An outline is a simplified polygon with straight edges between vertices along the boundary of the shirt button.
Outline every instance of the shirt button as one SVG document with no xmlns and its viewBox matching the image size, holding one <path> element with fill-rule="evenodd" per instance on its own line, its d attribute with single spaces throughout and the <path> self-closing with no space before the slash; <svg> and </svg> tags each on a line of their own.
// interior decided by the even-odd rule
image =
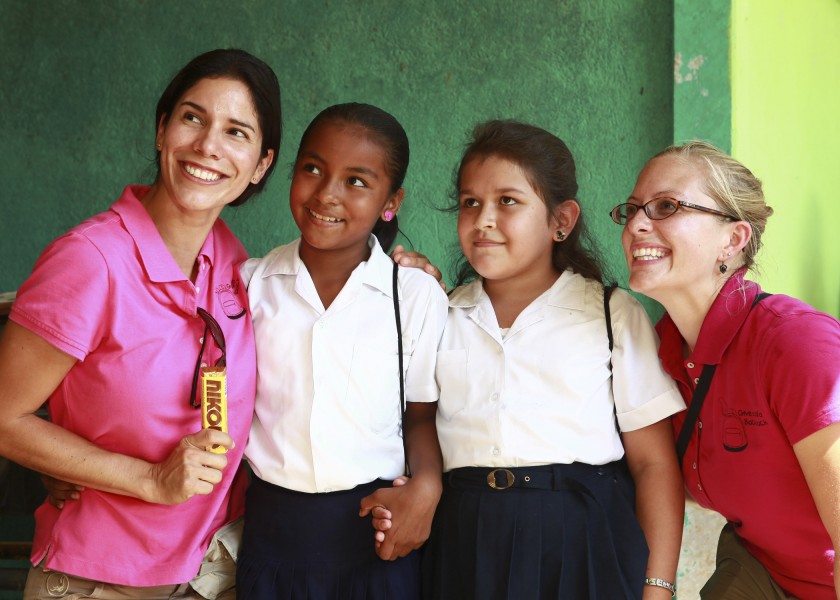
<svg viewBox="0 0 840 600">
<path fill-rule="evenodd" d="M 497 393 L 493 393 L 490 397 L 491 401 L 496 402 L 499 400 L 499 394 Z"/>
<path fill-rule="evenodd" d="M 202 362 L 201 365 L 201 367 L 206 367 L 209 365 L 205 362 Z"/>
<path fill-rule="evenodd" d="M 702 421 L 698 421 L 698 429 L 702 429 L 703 425 L 702 426 Z"/>
<path fill-rule="evenodd" d="M 694 366 L 695 366 L 693 362 L 688 362 L 687 365 L 688 368 L 694 368 Z"/>
<path fill-rule="evenodd" d="M 199 343 L 204 343 L 204 337 L 200 337 L 199 339 Z"/>
<path fill-rule="evenodd" d="M 202 289 L 198 286 L 195 287 L 196 292 L 200 292 L 201 290 Z"/>
<path fill-rule="evenodd" d="M 492 450 L 492 454 L 498 456 L 501 452 L 499 448 L 495 447 Z"/>
<path fill-rule="evenodd" d="M 695 385 L 699 383 L 699 378 L 694 378 L 694 381 Z"/>
<path fill-rule="evenodd" d="M 698 486 L 698 490 L 702 491 L 703 490 L 702 485 L 698 483 L 697 488 Z"/>
<path fill-rule="evenodd" d="M 695 461 L 693 464 L 693 469 L 696 470 L 697 468 L 697 464 Z"/>
</svg>

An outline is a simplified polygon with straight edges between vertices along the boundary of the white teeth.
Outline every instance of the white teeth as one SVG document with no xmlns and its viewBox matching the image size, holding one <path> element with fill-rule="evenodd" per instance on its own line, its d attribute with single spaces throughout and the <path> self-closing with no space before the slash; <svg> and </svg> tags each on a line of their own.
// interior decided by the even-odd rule
<svg viewBox="0 0 840 600">
<path fill-rule="evenodd" d="M 191 175 L 197 178 L 201 179 L 205 181 L 215 181 L 219 180 L 221 176 L 218 173 L 194 167 L 188 164 L 185 164 L 184 167 L 187 172 Z"/>
<path fill-rule="evenodd" d="M 664 257 L 668 254 L 665 250 L 657 248 L 641 248 L 633 250 L 633 258 L 640 260 L 653 260 Z"/>
<path fill-rule="evenodd" d="M 318 214 L 311 210 L 309 212 L 315 219 L 320 220 L 326 222 L 334 223 L 341 222 L 342 220 L 334 217 L 330 217 Z"/>
</svg>

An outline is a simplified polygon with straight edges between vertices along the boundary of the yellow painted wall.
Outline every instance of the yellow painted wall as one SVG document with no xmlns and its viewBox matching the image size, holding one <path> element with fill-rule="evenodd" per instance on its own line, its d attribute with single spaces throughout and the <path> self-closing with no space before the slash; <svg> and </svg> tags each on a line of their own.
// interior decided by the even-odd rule
<svg viewBox="0 0 840 600">
<path fill-rule="evenodd" d="M 840 0 L 733 0 L 731 19 L 732 153 L 764 181 L 767 201 L 776 210 L 768 223 L 758 263 L 761 274 L 757 279 L 767 291 L 795 296 L 834 316 L 840 315 Z"/>
</svg>

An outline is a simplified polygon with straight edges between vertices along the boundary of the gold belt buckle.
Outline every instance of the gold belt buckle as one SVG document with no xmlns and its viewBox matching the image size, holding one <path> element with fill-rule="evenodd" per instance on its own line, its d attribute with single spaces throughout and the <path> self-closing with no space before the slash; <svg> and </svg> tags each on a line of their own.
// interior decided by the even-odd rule
<svg viewBox="0 0 840 600">
<path fill-rule="evenodd" d="M 507 469 L 493 469 L 487 476 L 487 484 L 493 489 L 504 490 L 513 486 L 515 479 L 514 473 Z M 496 479 L 496 474 L 500 472 L 503 473 L 506 479 L 506 484 L 502 485 L 497 484 Z"/>
</svg>

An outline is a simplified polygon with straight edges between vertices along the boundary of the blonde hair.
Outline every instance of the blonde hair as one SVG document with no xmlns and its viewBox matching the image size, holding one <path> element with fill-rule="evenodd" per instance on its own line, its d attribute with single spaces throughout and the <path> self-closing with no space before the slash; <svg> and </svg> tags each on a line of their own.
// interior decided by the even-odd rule
<svg viewBox="0 0 840 600">
<path fill-rule="evenodd" d="M 682 145 L 671 146 L 653 157 L 676 156 L 697 163 L 702 167 L 705 174 L 703 181 L 706 194 L 715 201 L 722 211 L 735 216 L 749 224 L 752 231 L 751 239 L 743 250 L 744 265 L 749 269 L 754 269 L 755 257 L 762 245 L 761 239 L 768 219 L 773 213 L 773 209 L 766 204 L 761 181 L 743 164 L 707 142 L 695 140 Z"/>
</svg>

